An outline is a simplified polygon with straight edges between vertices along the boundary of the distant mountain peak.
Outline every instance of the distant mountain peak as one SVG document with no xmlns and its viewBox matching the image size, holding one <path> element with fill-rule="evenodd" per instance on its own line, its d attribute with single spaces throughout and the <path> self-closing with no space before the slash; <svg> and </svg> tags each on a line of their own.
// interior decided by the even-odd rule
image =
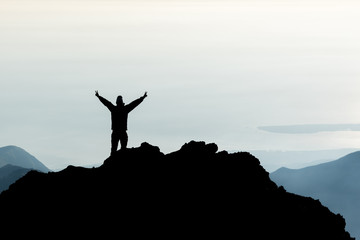
<svg viewBox="0 0 360 240">
<path fill-rule="evenodd" d="M 354 152 L 349 154 L 337 160 L 334 161 L 340 161 L 345 160 L 349 161 L 351 160 L 356 161 L 360 161 L 360 151 L 356 151 Z"/>
<path fill-rule="evenodd" d="M 0 148 L 0 167 L 2 167 L 8 164 L 21 167 L 24 168 L 38 170 L 44 172 L 48 172 L 49 170 L 46 166 L 33 156 L 23 149 L 17 146 L 11 145 L 3 147 Z"/>
</svg>

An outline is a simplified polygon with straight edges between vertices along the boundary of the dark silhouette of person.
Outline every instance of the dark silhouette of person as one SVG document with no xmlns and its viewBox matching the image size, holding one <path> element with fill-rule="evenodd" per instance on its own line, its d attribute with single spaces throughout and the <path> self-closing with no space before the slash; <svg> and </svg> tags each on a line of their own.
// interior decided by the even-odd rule
<svg viewBox="0 0 360 240">
<path fill-rule="evenodd" d="M 147 92 L 141 97 L 126 105 L 123 101 L 122 96 L 118 96 L 116 102 L 116 106 L 106 99 L 99 95 L 98 91 L 95 91 L 95 96 L 110 110 L 111 114 L 112 125 L 111 146 L 111 156 L 117 151 L 119 139 L 121 144 L 121 150 L 126 149 L 128 140 L 127 130 L 127 126 L 128 114 L 142 102 L 147 96 Z"/>
</svg>

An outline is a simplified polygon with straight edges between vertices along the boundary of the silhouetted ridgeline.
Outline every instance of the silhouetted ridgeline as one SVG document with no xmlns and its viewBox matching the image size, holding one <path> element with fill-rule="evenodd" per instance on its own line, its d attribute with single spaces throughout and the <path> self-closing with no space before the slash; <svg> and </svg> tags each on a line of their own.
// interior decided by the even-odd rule
<svg viewBox="0 0 360 240">
<path fill-rule="evenodd" d="M 22 221 L 28 224 L 40 224 L 28 219 L 42 218 L 42 223 L 48 227 L 57 226 L 59 230 L 81 230 L 75 226 L 86 226 L 82 231 L 89 233 L 99 228 L 106 232 L 116 233 L 120 236 L 145 237 L 170 238 L 178 237 L 195 238 L 203 237 L 258 239 L 311 239 L 351 239 L 348 233 L 344 231 L 345 221 L 341 216 L 332 213 L 317 200 L 288 193 L 270 180 L 269 175 L 262 167 L 257 159 L 248 153 L 237 153 L 217 152 L 218 148 L 215 144 L 206 144 L 202 142 L 191 142 L 186 144 L 178 151 L 165 155 L 156 147 L 143 143 L 140 147 L 117 152 L 115 156 L 107 159 L 101 167 L 89 169 L 71 166 L 60 172 L 46 174 L 33 171 L 29 173 L 0 195 L 0 206 L 7 206 L 6 216 L 1 218 L 13 221 Z M 107 226 L 115 226 L 103 230 Z"/>
</svg>

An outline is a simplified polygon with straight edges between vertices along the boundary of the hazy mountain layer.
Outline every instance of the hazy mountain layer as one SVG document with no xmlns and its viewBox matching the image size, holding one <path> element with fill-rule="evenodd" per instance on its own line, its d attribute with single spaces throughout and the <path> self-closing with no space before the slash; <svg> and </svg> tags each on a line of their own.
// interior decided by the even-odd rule
<svg viewBox="0 0 360 240">
<path fill-rule="evenodd" d="M 326 206 L 330 208 L 333 212 L 342 214 L 345 218 L 347 223 L 347 230 L 354 236 L 360 239 L 360 168 L 360 152 L 355 152 L 335 161 L 296 170 L 284 168 L 278 170 L 271 174 L 271 179 L 279 185 L 284 186 L 288 191 L 305 196 L 309 196 L 319 200 Z"/>
<path fill-rule="evenodd" d="M 33 156 L 31 155 L 23 149 L 15 146 L 8 146 L 0 148 L 0 168 L 9 164 L 14 166 L 18 166 L 24 168 L 38 170 L 44 172 L 48 172 L 49 170 L 48 168 Z"/>
<path fill-rule="evenodd" d="M 5 190 L 8 189 L 9 186 L 20 178 L 24 176 L 25 174 L 31 170 L 32 169 L 28 169 L 17 166 L 9 165 L 3 166 L 5 167 L 0 168 L 0 193 Z"/>
</svg>

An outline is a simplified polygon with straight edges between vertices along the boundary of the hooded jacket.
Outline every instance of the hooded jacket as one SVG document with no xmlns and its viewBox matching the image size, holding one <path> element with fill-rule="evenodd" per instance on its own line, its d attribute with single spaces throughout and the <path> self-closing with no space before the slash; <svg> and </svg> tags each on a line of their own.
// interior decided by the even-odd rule
<svg viewBox="0 0 360 240">
<path fill-rule="evenodd" d="M 144 97 L 141 97 L 126 105 L 121 106 L 117 105 L 116 106 L 106 99 L 100 96 L 98 96 L 99 100 L 110 110 L 111 114 L 112 126 L 112 130 L 115 131 L 126 131 L 127 129 L 127 125 L 128 113 L 130 112 L 140 104 L 144 99 Z"/>
</svg>

